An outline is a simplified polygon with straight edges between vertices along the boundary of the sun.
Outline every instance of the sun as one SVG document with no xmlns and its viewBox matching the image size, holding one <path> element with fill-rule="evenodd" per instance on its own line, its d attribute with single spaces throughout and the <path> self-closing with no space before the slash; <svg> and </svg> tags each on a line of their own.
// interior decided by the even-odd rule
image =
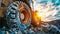
<svg viewBox="0 0 60 34">
<path fill-rule="evenodd" d="M 58 7 L 53 6 L 53 3 L 44 4 L 43 2 L 43 4 L 39 3 L 38 4 L 35 0 L 34 3 L 34 8 L 33 6 L 35 12 L 37 9 L 36 16 L 37 18 L 42 20 L 43 21 L 50 21 L 51 19 L 52 18 L 55 17 L 56 13 L 57 15 L 58 10 L 55 9 Z M 49 18 L 50 16 L 51 18 Z M 54 17 L 51 17 L 52 16 Z"/>
</svg>

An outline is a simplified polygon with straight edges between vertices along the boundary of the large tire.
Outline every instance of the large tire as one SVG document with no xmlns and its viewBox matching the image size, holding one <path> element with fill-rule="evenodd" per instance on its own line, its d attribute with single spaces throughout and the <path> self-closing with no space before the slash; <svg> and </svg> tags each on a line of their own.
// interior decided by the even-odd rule
<svg viewBox="0 0 60 34">
<path fill-rule="evenodd" d="M 13 27 L 17 26 L 17 27 L 21 29 L 25 29 L 30 26 L 31 20 L 31 11 L 27 4 L 24 4 L 26 3 L 19 1 L 15 1 L 17 2 L 14 2 L 9 6 L 7 11 L 6 14 L 7 24 L 9 24 L 10 28 Z M 21 19 L 21 13 L 23 13 L 24 17 L 25 18 Z M 23 8 L 22 9 L 22 7 L 23 7 Z"/>
</svg>

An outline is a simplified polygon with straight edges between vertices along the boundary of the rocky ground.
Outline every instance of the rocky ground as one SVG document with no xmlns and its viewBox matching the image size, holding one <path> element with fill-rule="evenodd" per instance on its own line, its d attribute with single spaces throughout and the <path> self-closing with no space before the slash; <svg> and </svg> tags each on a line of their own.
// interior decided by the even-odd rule
<svg viewBox="0 0 60 34">
<path fill-rule="evenodd" d="M 6 23 L 4 19 L 3 21 L 0 20 L 0 30 L 0 34 L 6 34 L 4 33 L 9 34 L 60 34 L 60 20 L 55 20 L 53 24 L 50 23 L 54 21 L 48 22 L 43 22 L 47 24 L 43 24 L 37 27 L 33 27 L 32 25 L 26 29 L 25 30 L 21 30 L 21 29 L 16 27 L 12 28 L 9 28 L 8 24 L 4 24 L 2 23 Z M 1 19 L 3 18 L 0 18 Z"/>
</svg>

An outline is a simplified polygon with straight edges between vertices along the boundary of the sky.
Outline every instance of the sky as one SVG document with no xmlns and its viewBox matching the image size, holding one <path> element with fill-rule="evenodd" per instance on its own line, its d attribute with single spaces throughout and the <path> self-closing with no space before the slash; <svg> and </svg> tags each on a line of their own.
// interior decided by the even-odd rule
<svg viewBox="0 0 60 34">
<path fill-rule="evenodd" d="M 34 7 L 34 10 L 39 10 L 37 11 L 41 13 L 40 14 L 42 17 L 42 21 L 51 21 L 60 19 L 60 0 L 34 0 L 33 7 L 34 5 L 33 9 Z"/>
</svg>

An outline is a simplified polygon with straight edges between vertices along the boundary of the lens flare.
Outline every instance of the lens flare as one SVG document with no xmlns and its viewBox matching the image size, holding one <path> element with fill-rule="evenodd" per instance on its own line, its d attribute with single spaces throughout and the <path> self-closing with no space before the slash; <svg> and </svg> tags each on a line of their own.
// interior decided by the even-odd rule
<svg viewBox="0 0 60 34">
<path fill-rule="evenodd" d="M 59 10 L 56 9 L 60 7 L 57 6 L 57 7 L 53 5 L 55 3 L 49 2 L 47 4 L 43 2 L 44 3 L 40 3 L 35 0 L 33 1 L 34 3 L 34 11 L 37 10 L 38 11 L 37 16 L 42 18 L 40 19 L 43 21 L 50 21 L 58 19 L 55 15 L 57 14 Z"/>
</svg>

